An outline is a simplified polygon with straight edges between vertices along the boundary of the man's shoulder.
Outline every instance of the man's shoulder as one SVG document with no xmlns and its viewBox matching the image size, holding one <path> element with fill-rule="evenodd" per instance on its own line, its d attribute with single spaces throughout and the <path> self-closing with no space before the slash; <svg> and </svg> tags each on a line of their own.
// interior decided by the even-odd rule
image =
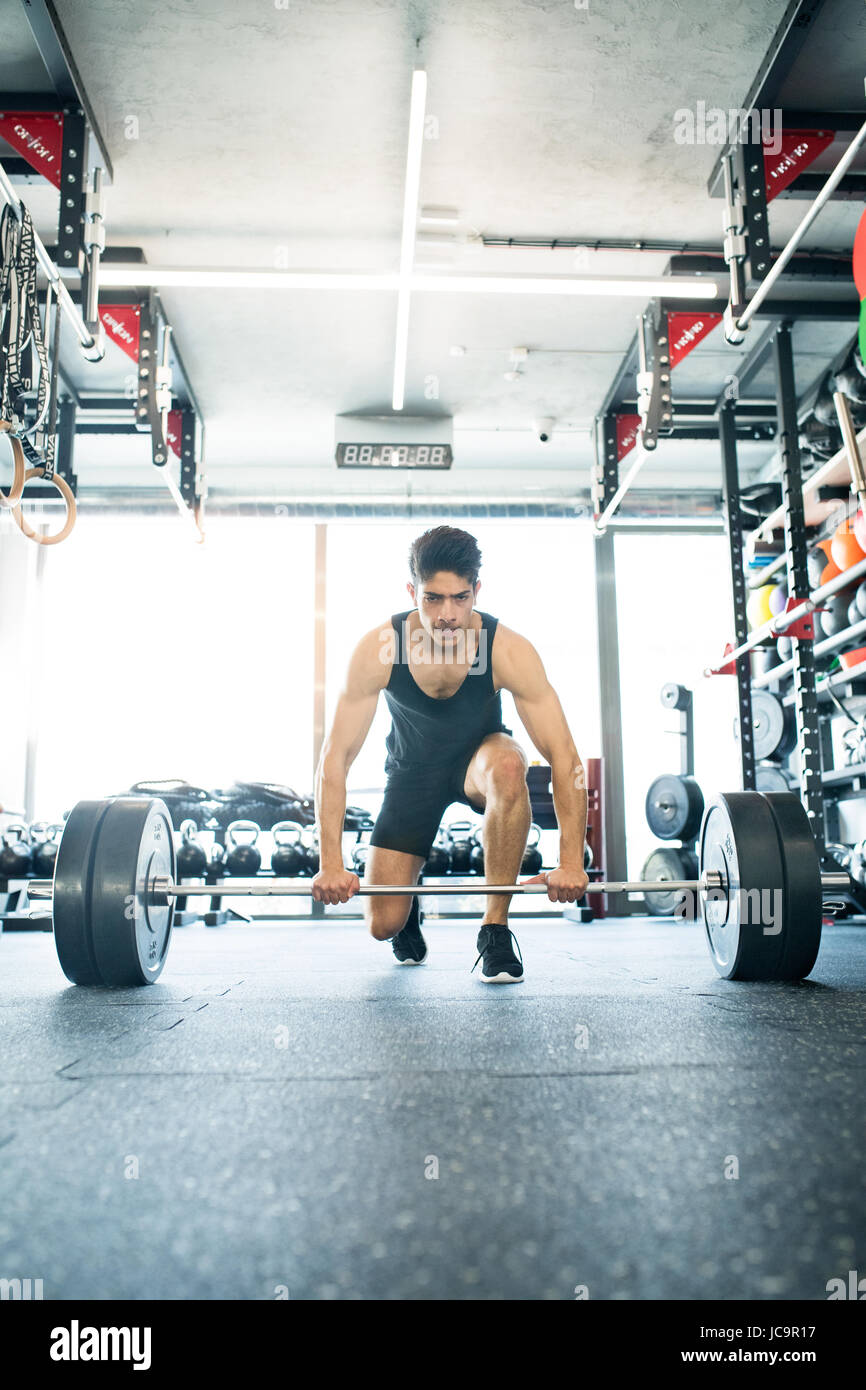
<svg viewBox="0 0 866 1390">
<path fill-rule="evenodd" d="M 492 667 L 497 688 L 510 690 L 520 685 L 523 674 L 532 667 L 533 658 L 537 659 L 537 654 L 533 645 L 526 637 L 500 622 L 497 626 L 495 640 L 492 647 Z"/>
<path fill-rule="evenodd" d="M 353 672 L 357 679 L 367 687 L 382 689 L 388 684 L 391 668 L 397 653 L 397 635 L 390 616 L 363 634 L 357 643 L 353 654 L 352 663 Z"/>
<path fill-rule="evenodd" d="M 496 629 L 495 641 L 493 646 L 494 654 L 498 653 L 503 656 L 519 653 L 521 648 L 525 649 L 529 645 L 528 640 L 522 635 L 499 620 Z"/>
</svg>

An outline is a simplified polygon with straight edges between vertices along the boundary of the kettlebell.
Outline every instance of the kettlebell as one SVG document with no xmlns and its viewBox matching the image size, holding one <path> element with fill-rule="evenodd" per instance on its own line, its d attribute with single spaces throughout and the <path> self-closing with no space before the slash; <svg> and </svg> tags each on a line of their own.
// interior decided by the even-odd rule
<svg viewBox="0 0 866 1390">
<path fill-rule="evenodd" d="M 59 844 L 59 839 L 63 826 L 58 824 L 34 823 L 30 828 L 32 872 L 39 878 L 48 878 L 53 876 Z"/>
<path fill-rule="evenodd" d="M 309 827 L 306 836 L 302 837 L 302 846 L 306 860 L 306 868 L 303 872 L 312 877 L 319 871 L 320 863 L 320 853 L 318 841 L 314 827 Z"/>
<path fill-rule="evenodd" d="M 206 871 L 208 860 L 204 847 L 197 840 L 197 823 L 190 818 L 182 822 L 180 828 L 181 842 L 177 849 L 176 857 L 178 877 L 183 878 L 201 877 Z"/>
<path fill-rule="evenodd" d="M 543 863 L 543 856 L 538 846 L 541 834 L 541 829 L 537 824 L 532 823 L 529 830 L 529 834 L 526 847 L 521 865 L 521 872 L 532 875 L 537 874 L 541 870 Z"/>
<path fill-rule="evenodd" d="M 440 831 L 430 849 L 423 870 L 424 875 L 430 877 L 448 875 L 451 865 L 450 842 L 445 834 Z"/>
<path fill-rule="evenodd" d="M 587 873 L 593 864 L 593 853 L 589 843 L 585 841 L 584 850 L 584 869 Z"/>
<path fill-rule="evenodd" d="M 207 872 L 217 876 L 224 867 L 226 848 L 215 839 L 208 852 L 207 859 Z"/>
<path fill-rule="evenodd" d="M 225 857 L 225 866 L 229 874 L 239 876 L 252 876 L 258 873 L 261 863 L 261 853 L 255 846 L 260 832 L 259 826 L 251 821 L 237 820 L 228 825 L 226 832 L 230 847 Z M 251 834 L 254 838 L 248 843 L 238 841 L 239 834 Z"/>
<path fill-rule="evenodd" d="M 363 877 L 370 848 L 369 844 L 357 844 L 354 849 L 352 855 L 352 863 L 355 873 L 361 878 Z"/>
<path fill-rule="evenodd" d="M 294 877 L 304 874 L 307 870 L 307 856 L 301 842 L 302 828 L 297 822 L 281 821 L 272 827 L 274 846 L 270 861 L 272 870 L 277 877 Z"/>
<path fill-rule="evenodd" d="M 26 826 L 21 823 L 13 823 L 8 825 L 2 835 L 3 847 L 0 851 L 0 877 L 11 878 L 22 878 L 31 873 L 32 868 L 31 851 L 28 843 Z"/>
<path fill-rule="evenodd" d="M 470 821 L 464 822 L 454 822 L 449 825 L 449 832 L 451 839 L 450 869 L 453 874 L 468 874 L 472 871 L 471 861 L 472 845 L 470 837 L 471 827 Z"/>
<path fill-rule="evenodd" d="M 472 846 L 470 854 L 470 871 L 479 875 L 483 875 L 485 871 L 484 864 L 484 850 L 480 826 L 475 832 L 472 838 Z"/>
</svg>

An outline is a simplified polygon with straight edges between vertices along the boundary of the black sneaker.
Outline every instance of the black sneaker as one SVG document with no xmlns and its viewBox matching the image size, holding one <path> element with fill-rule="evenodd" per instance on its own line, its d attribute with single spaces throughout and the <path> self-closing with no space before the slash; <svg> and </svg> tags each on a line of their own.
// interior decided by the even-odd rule
<svg viewBox="0 0 866 1390">
<path fill-rule="evenodd" d="M 473 972 L 479 961 L 483 959 L 483 965 L 480 979 L 486 983 L 515 983 L 524 980 L 522 956 L 518 959 L 512 946 L 512 940 L 519 953 L 519 946 L 513 933 L 506 925 L 484 924 L 480 929 L 477 941 L 478 957 L 472 968 Z"/>
<path fill-rule="evenodd" d="M 412 966 L 424 963 L 427 955 L 427 946 L 420 928 L 420 915 L 418 898 L 414 897 L 407 922 L 397 936 L 392 939 L 392 949 L 399 964 Z"/>
</svg>

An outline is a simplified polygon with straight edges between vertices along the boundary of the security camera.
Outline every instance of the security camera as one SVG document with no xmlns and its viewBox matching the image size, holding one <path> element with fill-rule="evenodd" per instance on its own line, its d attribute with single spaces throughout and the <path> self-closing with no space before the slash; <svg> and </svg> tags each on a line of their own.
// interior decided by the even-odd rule
<svg viewBox="0 0 866 1390">
<path fill-rule="evenodd" d="M 541 418 L 535 420 L 533 424 L 534 431 L 540 443 L 545 443 L 549 442 L 555 427 L 555 420 L 551 418 Z"/>
</svg>

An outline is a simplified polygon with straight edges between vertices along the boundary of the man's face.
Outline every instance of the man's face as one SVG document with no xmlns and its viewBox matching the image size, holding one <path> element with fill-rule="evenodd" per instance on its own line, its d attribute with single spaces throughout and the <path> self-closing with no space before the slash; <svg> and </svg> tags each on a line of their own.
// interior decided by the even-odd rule
<svg viewBox="0 0 866 1390">
<path fill-rule="evenodd" d="M 469 628 L 480 581 L 473 586 L 467 578 L 447 571 L 441 571 L 420 582 L 417 587 L 411 584 L 407 585 L 408 591 L 417 605 L 421 623 L 436 644 L 446 650 L 457 642 L 456 634 Z"/>
</svg>

